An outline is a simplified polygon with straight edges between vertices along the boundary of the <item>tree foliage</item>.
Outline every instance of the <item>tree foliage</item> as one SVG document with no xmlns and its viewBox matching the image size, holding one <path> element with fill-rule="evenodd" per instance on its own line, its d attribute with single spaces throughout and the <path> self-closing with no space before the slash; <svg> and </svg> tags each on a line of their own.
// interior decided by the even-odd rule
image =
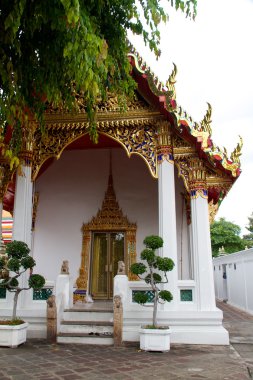
<svg viewBox="0 0 253 380">
<path fill-rule="evenodd" d="M 249 222 L 248 223 L 248 227 L 245 228 L 250 232 L 247 234 L 243 235 L 243 240 L 244 238 L 245 243 L 248 247 L 249 248 L 253 247 L 253 212 L 250 217 L 248 217 Z"/>
<path fill-rule="evenodd" d="M 90 132 L 94 140 L 97 139 L 94 108 L 97 99 L 105 98 L 107 91 L 116 93 L 123 106 L 125 97 L 133 95 L 135 84 L 130 74 L 130 67 L 127 57 L 128 46 L 127 41 L 127 30 L 140 35 L 158 57 L 160 36 L 158 26 L 161 21 L 166 21 L 168 16 L 161 5 L 161 0 L 151 0 L 135 2 L 135 0 L 35 0 L 1 0 L 0 7 L 0 124 L 3 136 L 7 124 L 12 126 L 14 132 L 11 145 L 12 150 L 17 151 L 20 145 L 21 127 L 27 123 L 28 119 L 32 114 L 43 126 L 43 114 L 48 104 L 74 111 L 76 104 L 75 93 L 81 93 L 86 100 L 86 109 L 90 122 Z M 186 16 L 195 17 L 197 0 L 167 0 L 171 5 L 185 12 Z"/>
<path fill-rule="evenodd" d="M 16 313 L 18 297 L 21 291 L 25 290 L 29 290 L 31 288 L 38 290 L 44 286 L 45 282 L 44 277 L 38 274 L 32 274 L 33 269 L 36 264 L 35 260 L 29 255 L 30 250 L 25 242 L 15 240 L 7 244 L 6 249 L 6 254 L 0 256 L 0 288 L 4 288 L 9 291 L 14 293 L 13 306 L 12 321 L 16 320 Z M 18 278 L 29 269 L 30 271 L 30 275 L 27 281 L 27 286 L 20 287 L 19 283 Z"/>
<path fill-rule="evenodd" d="M 245 246 L 245 242 L 240 236 L 241 230 L 239 226 L 229 221 L 224 218 L 220 218 L 218 221 L 214 221 L 211 225 L 210 229 L 211 237 L 212 252 L 213 256 L 217 256 L 220 248 L 224 247 L 224 251 L 227 253 L 233 253 L 242 250 L 244 250 Z"/>
</svg>

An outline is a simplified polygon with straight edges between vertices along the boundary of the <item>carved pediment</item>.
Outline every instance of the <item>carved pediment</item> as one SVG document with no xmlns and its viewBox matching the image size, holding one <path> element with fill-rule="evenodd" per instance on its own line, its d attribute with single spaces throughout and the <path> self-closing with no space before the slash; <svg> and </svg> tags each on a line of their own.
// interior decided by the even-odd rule
<svg viewBox="0 0 253 380">
<path fill-rule="evenodd" d="M 118 96 L 112 93 L 107 93 L 106 100 L 98 99 L 95 109 L 97 113 L 120 112 L 124 111 L 131 112 L 129 111 L 147 110 L 151 109 L 147 103 L 142 99 L 136 97 L 132 99 L 127 99 L 126 104 L 121 104 L 120 99 Z M 75 113 L 86 113 L 87 109 L 87 105 L 84 97 L 81 93 L 75 95 L 76 102 L 75 107 Z M 61 107 L 53 107 L 52 105 L 48 105 L 47 114 L 66 114 L 71 112 Z"/>
<path fill-rule="evenodd" d="M 98 210 L 97 215 L 88 223 L 83 225 L 83 231 L 87 230 L 91 231 L 100 230 L 104 230 L 108 231 L 113 230 L 129 230 L 133 229 L 136 230 L 136 224 L 130 223 L 127 217 L 123 213 L 122 209 L 120 209 L 119 205 L 116 199 L 115 191 L 114 191 L 112 174 L 110 173 L 108 181 L 108 186 L 104 198 L 102 205 L 102 208 Z"/>
</svg>

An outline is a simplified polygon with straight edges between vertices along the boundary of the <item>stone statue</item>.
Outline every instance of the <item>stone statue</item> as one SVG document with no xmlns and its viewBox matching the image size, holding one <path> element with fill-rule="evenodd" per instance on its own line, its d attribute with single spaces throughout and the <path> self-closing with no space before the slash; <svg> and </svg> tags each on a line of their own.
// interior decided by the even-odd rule
<svg viewBox="0 0 253 380">
<path fill-rule="evenodd" d="M 123 322 L 123 311 L 121 297 L 120 295 L 116 295 L 113 297 L 114 317 L 114 330 L 113 334 L 114 338 L 114 345 L 115 347 L 119 347 L 122 346 L 122 342 Z"/>
<path fill-rule="evenodd" d="M 56 307 L 55 298 L 55 297 L 56 296 L 52 295 L 48 297 L 47 302 L 47 307 L 48 309 L 52 309 Z"/>
<path fill-rule="evenodd" d="M 52 342 L 56 342 L 57 328 L 57 311 L 56 307 L 55 296 L 54 295 L 50 295 L 47 301 L 47 339 Z"/>
<path fill-rule="evenodd" d="M 125 272 L 125 263 L 122 261 L 118 261 L 118 269 L 117 274 L 119 275 L 123 275 L 127 274 Z"/>
<path fill-rule="evenodd" d="M 63 262 L 61 268 L 61 274 L 69 274 L 69 264 L 68 260 L 63 260 Z"/>
</svg>

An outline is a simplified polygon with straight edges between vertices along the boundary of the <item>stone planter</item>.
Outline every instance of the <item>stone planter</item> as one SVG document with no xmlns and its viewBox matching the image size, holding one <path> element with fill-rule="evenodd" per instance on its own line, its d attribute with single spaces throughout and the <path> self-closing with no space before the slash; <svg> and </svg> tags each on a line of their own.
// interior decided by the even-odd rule
<svg viewBox="0 0 253 380">
<path fill-rule="evenodd" d="M 140 349 L 147 351 L 157 351 L 166 352 L 170 350 L 170 337 L 171 331 L 169 328 L 165 329 L 151 329 L 141 328 L 140 331 Z"/>
<path fill-rule="evenodd" d="M 28 323 L 24 323 L 22 324 L 13 326 L 11 325 L 0 325 L 0 346 L 5 346 L 14 348 L 23 343 L 26 341 L 26 335 L 27 331 Z"/>
</svg>

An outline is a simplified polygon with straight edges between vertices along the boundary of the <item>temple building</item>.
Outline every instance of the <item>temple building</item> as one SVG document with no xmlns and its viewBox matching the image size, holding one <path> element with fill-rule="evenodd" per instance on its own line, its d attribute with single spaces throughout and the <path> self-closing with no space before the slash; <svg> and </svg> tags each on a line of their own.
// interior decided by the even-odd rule
<svg viewBox="0 0 253 380">
<path fill-rule="evenodd" d="M 94 300 L 93 307 L 101 302 L 111 304 L 115 292 L 114 278 L 117 273 L 119 260 L 123 262 L 126 275 L 122 292 L 123 314 L 123 341 L 137 341 L 139 327 L 151 319 L 152 311 L 133 302 L 133 294 L 138 290 L 149 292 L 148 285 L 134 277 L 129 270 L 130 265 L 139 260 L 144 238 L 148 235 L 161 235 L 165 244 L 158 254 L 174 259 L 175 267 L 169 274 L 169 283 L 165 286 L 173 295 L 173 301 L 159 306 L 157 322 L 171 326 L 172 332 L 171 343 L 212 344 L 228 344 L 228 333 L 222 326 L 222 312 L 216 308 L 214 288 L 212 258 L 209 227 L 221 202 L 240 174 L 241 140 L 229 158 L 226 150 L 218 148 L 213 142 L 211 136 L 211 108 L 209 104 L 203 120 L 197 124 L 178 104 L 176 98 L 176 66 L 172 72 L 167 82 L 164 86 L 144 63 L 133 48 L 128 56 L 132 66 L 132 74 L 137 84 L 136 97 L 128 101 L 126 113 L 121 111 L 117 96 L 109 93 L 107 100 L 97 104 L 97 129 L 99 133 L 99 144 L 92 144 L 88 134 L 88 121 L 85 109 L 85 99 L 78 95 L 79 111 L 75 114 L 49 107 L 45 115 L 45 130 L 43 134 L 34 120 L 30 120 L 28 127 L 23 128 L 22 150 L 20 156 L 21 166 L 18 171 L 11 170 L 5 158 L 1 157 L 1 208 L 13 214 L 13 239 L 26 241 L 37 264 L 35 270 L 47 279 L 45 289 L 37 293 L 30 291 L 21 293 L 18 308 L 18 315 L 30 322 L 28 336 L 44 337 L 46 333 L 46 297 L 52 293 L 59 297 L 64 291 L 60 284 L 67 280 L 70 291 L 65 303 L 66 309 L 87 307 L 87 301 Z M 0 318 L 10 315 L 12 306 L 12 295 L 0 292 Z M 63 261 L 68 261 L 68 269 L 60 274 Z M 59 306 L 58 310 L 59 325 L 64 312 Z"/>
</svg>

